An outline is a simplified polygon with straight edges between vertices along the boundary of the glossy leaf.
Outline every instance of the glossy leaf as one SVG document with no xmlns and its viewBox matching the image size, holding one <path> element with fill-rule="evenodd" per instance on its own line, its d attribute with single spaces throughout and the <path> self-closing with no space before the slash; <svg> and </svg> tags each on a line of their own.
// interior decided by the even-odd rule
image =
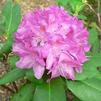
<svg viewBox="0 0 101 101">
<path fill-rule="evenodd" d="M 90 32 L 89 37 L 89 41 L 92 46 L 96 41 L 98 38 L 98 34 L 96 29 L 93 28 L 89 30 L 89 34 Z"/>
<path fill-rule="evenodd" d="M 82 101 L 80 99 L 75 96 L 73 97 L 73 101 Z"/>
<path fill-rule="evenodd" d="M 40 85 L 44 82 L 43 81 L 42 79 L 38 80 L 35 78 L 34 73 L 32 69 L 30 69 L 26 71 L 26 75 L 27 79 L 36 85 Z"/>
<path fill-rule="evenodd" d="M 2 46 L 0 50 L 0 57 L 2 57 L 4 53 L 7 54 L 10 52 L 11 52 L 12 46 L 12 39 L 11 38 L 5 42 Z"/>
<path fill-rule="evenodd" d="M 98 37 L 98 31 L 94 28 L 93 28 L 89 30 L 90 34 L 89 35 L 89 42 L 91 45 L 91 50 L 92 54 L 95 54 L 99 52 L 100 48 L 100 43 Z"/>
<path fill-rule="evenodd" d="M 18 61 L 18 57 L 13 55 L 14 56 L 9 56 L 8 60 L 7 61 L 11 69 L 16 68 L 16 62 Z"/>
<path fill-rule="evenodd" d="M 22 77 L 24 77 L 25 73 L 25 70 L 17 69 L 18 68 L 14 69 L 9 72 L 2 77 L 0 79 L 0 85 L 4 85 L 4 84 L 13 82 L 13 81 L 17 80 Z"/>
<path fill-rule="evenodd" d="M 15 4 L 11 1 L 13 0 L 8 0 L 6 4 L 5 3 L 4 7 L 2 11 L 2 14 L 5 20 L 4 19 L 5 25 L 5 31 L 7 40 L 5 42 L 3 46 L 0 50 L 0 57 L 3 56 L 4 53 L 7 54 L 10 52 L 11 52 L 13 38 L 13 34 L 16 30 L 19 24 L 21 19 L 20 6 L 17 4 Z"/>
<path fill-rule="evenodd" d="M 66 7 L 64 6 L 67 6 L 67 3 L 70 1 L 68 0 L 56 0 L 58 4 L 58 5 Z"/>
<path fill-rule="evenodd" d="M 67 86 L 75 96 L 77 96 L 80 100 L 85 101 L 100 101 L 101 97 L 101 80 L 93 78 L 92 79 L 88 79 L 83 81 L 67 81 Z"/>
<path fill-rule="evenodd" d="M 86 16 L 81 14 L 82 15 L 78 15 L 78 18 L 82 20 L 87 20 L 87 17 Z"/>
<path fill-rule="evenodd" d="M 32 100 L 34 93 L 34 89 L 35 89 L 34 85 L 30 84 L 27 84 L 21 88 L 12 98 L 11 101 L 32 101 Z"/>
<path fill-rule="evenodd" d="M 83 0 L 70 0 L 70 4 L 74 13 L 77 14 L 83 9 L 84 5 L 85 4 L 81 1 Z"/>
<path fill-rule="evenodd" d="M 4 18 L 0 13 L 0 35 L 4 34 L 5 32 L 4 22 Z"/>
<path fill-rule="evenodd" d="M 5 18 L 5 26 L 6 24 L 5 28 L 6 32 L 8 35 L 11 34 L 16 31 L 17 28 L 20 22 L 21 16 L 20 10 L 20 6 L 17 4 L 15 4 L 11 1 L 13 0 L 11 0 L 7 2 L 4 7 L 2 13 Z"/>
<path fill-rule="evenodd" d="M 97 39 L 93 45 L 91 52 L 92 50 L 92 54 L 96 54 L 100 52 L 100 41 Z"/>
<path fill-rule="evenodd" d="M 37 86 L 35 92 L 33 101 L 43 101 L 41 100 L 46 101 L 66 101 L 66 97 L 64 88 L 63 83 L 64 82 L 60 79 L 54 79 L 53 81 L 52 79 L 50 83 L 44 83 L 43 85 Z"/>
<path fill-rule="evenodd" d="M 76 74 L 76 80 L 82 80 L 87 78 L 91 78 L 97 75 L 98 74 L 99 74 L 98 70 L 97 69 L 98 66 L 101 66 L 101 54 L 97 54 L 97 55 L 89 57 L 89 59 L 85 64 L 84 62 L 83 69 L 83 70 L 81 74 Z"/>
</svg>

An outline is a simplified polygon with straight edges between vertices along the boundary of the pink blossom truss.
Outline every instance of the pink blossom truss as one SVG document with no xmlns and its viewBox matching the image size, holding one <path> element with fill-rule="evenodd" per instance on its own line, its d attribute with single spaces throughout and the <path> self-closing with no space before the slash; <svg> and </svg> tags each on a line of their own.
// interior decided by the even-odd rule
<svg viewBox="0 0 101 101">
<path fill-rule="evenodd" d="M 35 77 L 38 79 L 42 78 L 43 74 L 44 74 L 45 70 L 48 70 L 48 74 L 46 75 L 51 75 L 51 78 L 54 78 L 60 76 L 65 77 L 65 78 L 74 80 L 75 79 L 75 75 L 76 71 L 78 73 L 82 72 L 82 67 L 84 62 L 87 61 L 87 57 L 85 53 L 89 51 L 90 50 L 90 46 L 88 42 L 88 38 L 89 32 L 88 34 L 87 28 L 84 27 L 83 21 L 77 19 L 79 18 L 75 17 L 74 17 L 68 14 L 62 7 L 54 6 L 50 6 L 50 7 L 43 9 L 39 9 L 35 11 L 30 12 L 24 16 L 20 25 L 17 31 L 17 32 L 14 33 L 14 37 L 13 52 L 17 54 L 20 58 L 20 59 L 16 64 L 17 67 L 23 69 L 28 68 L 26 69 L 32 68 L 34 72 Z"/>
</svg>

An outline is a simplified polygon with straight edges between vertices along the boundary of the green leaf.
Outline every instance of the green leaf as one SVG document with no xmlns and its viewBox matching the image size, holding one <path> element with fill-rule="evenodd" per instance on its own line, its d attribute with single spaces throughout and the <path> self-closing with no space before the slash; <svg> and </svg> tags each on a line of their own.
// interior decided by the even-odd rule
<svg viewBox="0 0 101 101">
<path fill-rule="evenodd" d="M 96 22 L 91 22 L 91 24 L 89 25 L 91 28 L 95 29 L 98 34 L 98 31 L 100 32 L 100 29 L 98 25 Z M 97 31 L 97 30 L 99 30 Z"/>
<path fill-rule="evenodd" d="M 25 73 L 25 70 L 17 69 L 18 68 L 14 69 L 9 72 L 2 77 L 0 79 L 0 85 L 4 85 L 4 84 L 13 82 L 13 81 L 17 80 L 22 77 L 24 77 Z"/>
<path fill-rule="evenodd" d="M 27 84 L 21 88 L 18 92 L 19 93 L 17 93 L 12 97 L 11 101 L 32 101 L 32 100 L 34 93 L 35 88 L 34 85 L 30 84 Z"/>
<path fill-rule="evenodd" d="M 99 74 L 97 74 L 95 78 L 99 79 L 100 81 L 101 79 L 101 73 Z"/>
<path fill-rule="evenodd" d="M 97 39 L 93 45 L 92 49 L 91 50 L 92 53 L 95 54 L 99 53 L 100 51 L 100 41 Z"/>
<path fill-rule="evenodd" d="M 101 99 L 101 80 L 93 78 L 92 79 L 88 79 L 83 81 L 67 81 L 67 87 L 70 89 L 68 90 L 72 90 L 70 91 L 81 100 L 84 101 L 100 101 Z"/>
<path fill-rule="evenodd" d="M 91 50 L 92 54 L 95 54 L 99 52 L 100 50 L 100 43 L 98 37 L 98 33 L 96 29 L 94 28 L 93 28 L 89 30 L 90 34 L 89 37 L 89 41 L 92 47 L 91 46 Z"/>
<path fill-rule="evenodd" d="M 12 46 L 12 39 L 10 39 L 6 41 L 2 46 L 0 50 L 0 57 L 1 57 L 5 54 L 3 53 L 7 54 L 11 52 Z"/>
<path fill-rule="evenodd" d="M 90 34 L 89 35 L 89 43 L 92 45 L 95 43 L 98 38 L 98 33 L 96 29 L 94 28 L 93 28 L 89 30 Z"/>
<path fill-rule="evenodd" d="M 68 0 L 56 0 L 58 4 L 58 5 L 66 7 L 64 6 L 67 6 L 67 3 L 70 1 Z"/>
<path fill-rule="evenodd" d="M 33 70 L 31 69 L 30 69 L 26 71 L 26 75 L 27 79 L 31 81 L 32 82 L 36 81 L 36 80 L 34 76 Z"/>
<path fill-rule="evenodd" d="M 70 4 L 74 13 L 75 13 L 77 16 L 79 12 L 83 9 L 84 5 L 84 2 L 83 4 L 82 0 L 70 0 Z"/>
<path fill-rule="evenodd" d="M 33 101 L 66 101 L 66 97 L 64 88 L 63 83 L 63 81 L 59 78 L 57 79 L 51 80 L 50 83 L 44 83 L 43 85 L 37 86 L 35 92 Z"/>
<path fill-rule="evenodd" d="M 17 62 L 19 58 L 18 57 L 13 55 L 14 56 L 9 56 L 9 58 L 7 60 L 8 64 L 9 64 L 11 69 L 16 68 L 16 62 Z"/>
<path fill-rule="evenodd" d="M 98 66 L 101 66 L 101 54 L 97 54 L 94 56 L 89 57 L 89 59 L 85 64 L 84 62 L 83 68 L 83 72 L 79 74 L 77 72 L 76 76 L 76 80 L 83 80 L 83 79 L 95 77 L 98 73 L 99 74 L 98 70 L 97 69 Z"/>
<path fill-rule="evenodd" d="M 0 56 L 3 56 L 4 53 L 7 54 L 10 52 L 11 52 L 12 45 L 13 39 L 13 33 L 16 31 L 21 19 L 20 6 L 17 4 L 15 4 L 11 1 L 13 0 L 8 0 L 6 4 L 5 3 L 4 7 L 2 11 L 2 14 L 4 18 L 5 26 L 5 31 L 7 39 L 3 46 L 0 50 Z"/>
<path fill-rule="evenodd" d="M 4 34 L 5 32 L 4 22 L 4 18 L 0 13 L 0 35 Z"/>
<path fill-rule="evenodd" d="M 5 18 L 5 26 L 6 24 L 5 28 L 6 32 L 8 35 L 11 34 L 16 31 L 17 28 L 19 24 L 21 19 L 20 6 L 17 4 L 13 4 L 12 0 L 11 0 L 7 2 L 4 7 L 2 13 Z"/>
<path fill-rule="evenodd" d="M 80 99 L 74 96 L 73 101 L 82 101 Z"/>
<path fill-rule="evenodd" d="M 26 75 L 27 79 L 36 85 L 40 85 L 44 82 L 43 81 L 42 79 L 38 80 L 35 78 L 34 73 L 32 69 L 30 69 L 26 71 Z"/>
<path fill-rule="evenodd" d="M 87 20 L 87 17 L 86 16 L 81 14 L 82 15 L 78 15 L 78 18 L 82 20 Z"/>
</svg>

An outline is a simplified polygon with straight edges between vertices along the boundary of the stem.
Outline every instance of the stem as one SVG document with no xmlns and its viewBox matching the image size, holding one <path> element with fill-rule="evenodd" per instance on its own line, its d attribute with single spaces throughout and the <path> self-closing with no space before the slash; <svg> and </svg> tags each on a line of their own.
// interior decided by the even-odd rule
<svg viewBox="0 0 101 101">
<path fill-rule="evenodd" d="M 95 14 L 96 16 L 97 14 L 93 8 L 89 3 L 86 3 L 86 4 Z"/>
<path fill-rule="evenodd" d="M 100 0 L 98 0 L 98 14 L 97 12 L 98 21 L 99 29 L 101 29 L 101 24 L 100 11 Z M 101 35 L 101 31 L 100 30 L 99 38 L 100 40 Z M 99 46 L 101 50 L 101 40 L 100 42 L 100 46 Z"/>
<path fill-rule="evenodd" d="M 98 15 L 97 13 L 98 18 L 99 26 L 101 21 L 100 16 L 100 0 L 98 0 Z"/>
<path fill-rule="evenodd" d="M 51 98 L 51 92 L 50 81 L 49 82 L 49 101 L 52 101 L 50 100 Z"/>
</svg>

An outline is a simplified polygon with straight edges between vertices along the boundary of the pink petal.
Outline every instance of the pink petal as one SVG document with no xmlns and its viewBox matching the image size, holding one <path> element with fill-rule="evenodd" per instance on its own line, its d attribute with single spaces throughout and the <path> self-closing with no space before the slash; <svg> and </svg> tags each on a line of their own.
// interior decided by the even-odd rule
<svg viewBox="0 0 101 101">
<path fill-rule="evenodd" d="M 74 70 L 73 67 L 71 67 L 66 64 L 62 64 L 59 66 L 60 68 L 59 67 L 60 75 L 66 78 L 68 78 L 74 80 L 75 78 L 74 74 Z"/>
<path fill-rule="evenodd" d="M 30 56 L 23 56 L 23 58 L 22 56 L 18 62 L 16 62 L 16 66 L 19 68 L 31 68 L 32 67 L 34 63 L 34 59 Z"/>
<path fill-rule="evenodd" d="M 83 68 L 81 67 L 76 67 L 75 70 L 77 73 L 82 73 Z"/>
<path fill-rule="evenodd" d="M 27 52 L 21 43 L 14 43 L 13 46 L 13 52 L 17 53 L 18 54 L 23 56 L 24 55 L 28 53 L 28 50 Z"/>
<path fill-rule="evenodd" d="M 54 54 L 50 53 L 49 54 L 46 61 L 46 69 L 50 69 L 51 68 L 54 61 L 55 60 L 53 55 Z"/>
<path fill-rule="evenodd" d="M 34 74 L 37 79 L 41 79 L 44 73 L 45 69 L 46 68 L 40 65 L 38 65 L 33 67 Z"/>
</svg>

